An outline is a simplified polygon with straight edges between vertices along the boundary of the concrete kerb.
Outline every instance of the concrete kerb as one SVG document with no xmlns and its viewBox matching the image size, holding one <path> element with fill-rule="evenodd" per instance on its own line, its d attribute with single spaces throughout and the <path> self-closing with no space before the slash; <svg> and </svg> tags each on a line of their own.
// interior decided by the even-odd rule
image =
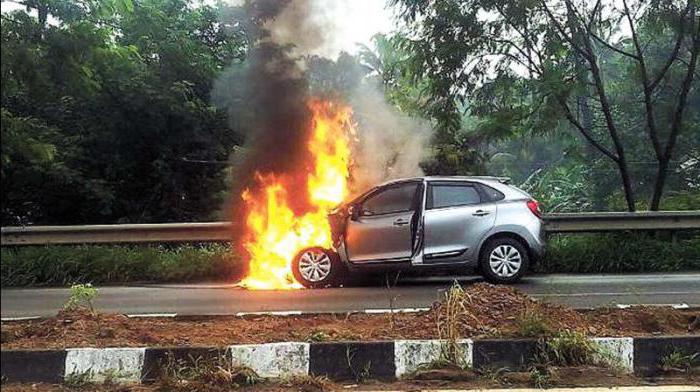
<svg viewBox="0 0 700 392">
<path fill-rule="evenodd" d="M 135 382 L 152 380 L 157 377 L 164 360 L 169 358 L 184 361 L 194 361 L 198 358 L 223 358 L 235 366 L 247 366 L 264 378 L 312 375 L 326 376 L 335 380 L 368 378 L 383 379 L 397 379 L 444 359 L 444 352 L 447 342 L 442 340 L 398 340 L 379 342 L 332 342 L 324 343 L 288 342 L 232 345 L 225 347 L 93 348 L 74 348 L 63 350 L 2 350 L 2 380 L 22 382 L 60 382 L 76 376 L 82 376 L 84 380 L 99 382 L 109 379 L 116 382 Z M 646 376 L 661 373 L 663 358 L 678 350 L 688 354 L 700 353 L 700 336 L 590 338 L 601 348 L 599 360 L 624 372 L 641 374 Z M 531 365 L 538 341 L 525 339 L 497 339 L 475 340 L 466 339 L 456 342 L 460 365 L 464 367 L 526 369 Z"/>
</svg>

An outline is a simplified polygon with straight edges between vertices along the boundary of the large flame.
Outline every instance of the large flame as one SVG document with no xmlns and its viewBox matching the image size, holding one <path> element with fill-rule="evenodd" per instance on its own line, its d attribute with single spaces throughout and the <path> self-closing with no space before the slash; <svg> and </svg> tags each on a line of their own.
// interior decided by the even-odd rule
<svg viewBox="0 0 700 392">
<path fill-rule="evenodd" d="M 347 196 L 351 152 L 350 145 L 354 131 L 351 119 L 352 113 L 349 107 L 313 99 L 308 105 L 312 115 L 311 128 L 307 145 L 309 160 L 306 167 L 298 168 L 305 171 L 310 210 L 297 216 L 290 207 L 289 190 L 284 177 L 271 173 L 256 173 L 257 191 L 245 190 L 242 195 L 246 210 L 246 232 L 244 236 L 243 245 L 249 257 L 249 272 L 241 285 L 253 289 L 289 289 L 302 287 L 292 276 L 290 267 L 292 259 L 303 248 L 315 246 L 329 248 L 332 242 L 327 214 Z"/>
</svg>

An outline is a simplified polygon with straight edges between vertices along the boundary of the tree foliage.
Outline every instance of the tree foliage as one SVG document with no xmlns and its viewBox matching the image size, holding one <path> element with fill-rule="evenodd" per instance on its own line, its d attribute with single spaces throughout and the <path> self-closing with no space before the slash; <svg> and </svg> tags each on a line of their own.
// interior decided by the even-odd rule
<svg viewBox="0 0 700 392">
<path fill-rule="evenodd" d="M 697 0 L 514 0 L 391 0 L 405 24 L 395 35 L 378 35 L 356 55 L 343 54 L 336 60 L 304 58 L 312 94 L 342 95 L 368 80 L 382 86 L 388 102 L 409 116 L 429 118 L 436 128 L 431 145 L 433 159 L 422 164 L 427 174 L 508 174 L 545 202 L 545 207 L 556 211 L 651 208 L 697 208 L 700 202 L 700 111 L 699 67 L 700 23 Z M 249 50 L 265 33 L 261 26 L 282 3 L 262 1 L 254 16 L 240 7 L 178 0 L 20 0 L 25 9 L 1 15 L 1 127 L 2 225 L 189 221 L 215 219 L 227 197 L 227 180 L 236 175 L 246 151 L 238 147 L 258 126 L 251 120 L 256 110 L 239 78 L 250 68 Z"/>
<path fill-rule="evenodd" d="M 26 11 L 16 11 L 2 15 L 2 224 L 44 223 L 48 224 L 183 221 L 211 218 L 211 213 L 219 208 L 226 188 L 224 166 L 216 163 L 226 161 L 232 146 L 240 142 L 227 125 L 226 115 L 209 104 L 209 94 L 214 80 L 225 66 L 243 60 L 251 38 L 247 21 L 234 7 L 227 10 L 233 15 L 226 24 L 220 21 L 223 5 L 195 5 L 183 0 L 122 0 L 100 1 L 62 0 L 26 0 Z"/>
<path fill-rule="evenodd" d="M 511 137 L 526 132 L 539 133 L 554 130 L 562 120 L 617 170 L 628 210 L 636 209 L 635 193 L 640 190 L 651 195 L 650 208 L 657 209 L 669 171 L 676 171 L 689 161 L 687 148 L 678 148 L 697 138 L 697 110 L 690 105 L 697 100 L 697 58 L 700 51 L 700 24 L 696 1 L 644 0 L 630 2 L 555 0 L 528 1 L 478 0 L 397 0 L 393 2 L 399 8 L 408 27 L 402 48 L 412 54 L 408 64 L 409 71 L 419 79 L 427 79 L 427 113 L 438 120 L 448 129 L 455 130 L 462 126 L 461 104 L 474 116 L 478 117 L 477 130 L 489 137 Z M 656 162 L 656 172 L 650 178 L 646 170 L 638 171 L 631 166 L 651 160 Z"/>
</svg>

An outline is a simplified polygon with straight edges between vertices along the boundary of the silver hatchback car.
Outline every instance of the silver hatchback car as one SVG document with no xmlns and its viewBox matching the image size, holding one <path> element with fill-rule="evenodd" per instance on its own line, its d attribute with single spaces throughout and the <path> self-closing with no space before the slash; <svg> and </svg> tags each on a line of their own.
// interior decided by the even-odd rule
<svg viewBox="0 0 700 392">
<path fill-rule="evenodd" d="M 523 191 L 507 184 L 507 179 L 495 177 L 423 177 L 395 180 L 375 187 L 355 199 L 336 208 L 329 216 L 333 238 L 333 249 L 311 248 L 302 250 L 293 258 L 292 271 L 296 279 L 306 287 L 324 287 L 337 284 L 349 273 L 364 271 L 439 269 L 478 269 L 487 280 L 496 283 L 512 283 L 518 281 L 543 254 L 545 249 L 543 224 L 537 201 Z"/>
</svg>

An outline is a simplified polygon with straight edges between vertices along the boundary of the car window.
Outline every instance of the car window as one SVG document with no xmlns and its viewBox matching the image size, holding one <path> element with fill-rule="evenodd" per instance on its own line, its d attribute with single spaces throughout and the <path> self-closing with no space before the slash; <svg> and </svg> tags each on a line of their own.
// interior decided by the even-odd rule
<svg viewBox="0 0 700 392">
<path fill-rule="evenodd" d="M 485 197 L 486 201 L 490 201 L 492 202 L 501 200 L 505 198 L 505 195 L 501 192 L 489 186 L 482 184 L 480 184 L 482 190 Z"/>
<path fill-rule="evenodd" d="M 480 203 L 481 199 L 477 190 L 476 187 L 471 184 L 447 184 L 443 185 L 431 185 L 429 189 L 428 202 L 428 208 L 440 208 L 476 204 Z"/>
<path fill-rule="evenodd" d="M 378 215 L 412 210 L 414 198 L 418 184 L 412 183 L 390 187 L 375 194 L 366 199 L 362 205 L 362 211 L 363 215 Z"/>
</svg>

